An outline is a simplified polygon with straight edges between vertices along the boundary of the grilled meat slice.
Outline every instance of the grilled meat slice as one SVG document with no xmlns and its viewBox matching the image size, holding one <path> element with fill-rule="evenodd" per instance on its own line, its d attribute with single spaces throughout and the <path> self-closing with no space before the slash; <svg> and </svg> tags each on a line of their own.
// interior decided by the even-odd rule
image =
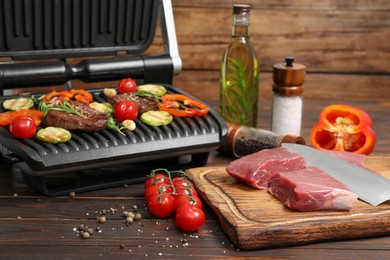
<svg viewBox="0 0 390 260">
<path fill-rule="evenodd" d="M 108 96 L 106 97 L 108 102 L 112 104 L 114 106 L 119 102 L 123 100 L 127 100 L 132 101 L 137 105 L 139 115 L 140 115 L 145 112 L 152 110 L 157 110 L 157 101 L 155 98 L 151 97 L 142 97 L 138 96 L 134 93 L 123 93 L 125 94 L 120 94 L 113 96 Z"/>
<path fill-rule="evenodd" d="M 88 132 L 95 132 L 100 131 L 106 128 L 108 121 L 108 117 L 107 115 L 89 107 L 88 105 L 82 102 L 74 101 L 69 101 L 76 110 L 82 116 L 65 112 L 52 110 L 49 110 L 43 122 L 45 126 L 51 126 L 60 127 L 69 130 L 80 130 Z"/>
</svg>

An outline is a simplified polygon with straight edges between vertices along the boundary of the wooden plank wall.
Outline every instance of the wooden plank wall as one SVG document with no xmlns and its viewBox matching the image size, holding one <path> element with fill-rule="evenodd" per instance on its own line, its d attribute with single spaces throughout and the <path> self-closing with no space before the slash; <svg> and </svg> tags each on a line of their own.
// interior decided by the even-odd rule
<svg viewBox="0 0 390 260">
<path fill-rule="evenodd" d="M 233 3 L 250 3 L 253 7 L 251 17 L 251 38 L 260 60 L 261 68 L 260 94 L 262 99 L 269 100 L 271 96 L 272 76 L 272 64 L 283 62 L 285 56 L 290 55 L 294 56 L 297 62 L 307 66 L 307 74 L 305 84 L 305 99 L 352 100 L 381 100 L 386 101 L 390 99 L 390 0 L 356 0 L 352 1 L 330 0 L 214 0 L 193 1 L 189 0 L 173 0 L 173 8 L 180 53 L 183 63 L 183 70 L 174 80 L 174 84 L 201 98 L 218 95 L 219 79 L 219 64 L 223 53 L 230 40 L 231 26 L 231 11 Z"/>
</svg>

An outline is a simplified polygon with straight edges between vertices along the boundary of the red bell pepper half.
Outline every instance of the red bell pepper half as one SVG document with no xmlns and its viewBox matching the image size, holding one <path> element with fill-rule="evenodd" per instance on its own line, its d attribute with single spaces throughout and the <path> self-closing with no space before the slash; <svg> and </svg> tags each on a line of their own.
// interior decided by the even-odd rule
<svg viewBox="0 0 390 260">
<path fill-rule="evenodd" d="M 319 121 L 315 125 L 312 130 L 310 139 L 313 147 L 319 149 L 353 152 L 360 154 L 370 154 L 374 148 L 376 141 L 376 133 L 371 129 L 372 121 L 368 114 L 364 111 L 356 107 L 342 104 L 335 104 L 327 107 L 321 112 Z"/>
</svg>

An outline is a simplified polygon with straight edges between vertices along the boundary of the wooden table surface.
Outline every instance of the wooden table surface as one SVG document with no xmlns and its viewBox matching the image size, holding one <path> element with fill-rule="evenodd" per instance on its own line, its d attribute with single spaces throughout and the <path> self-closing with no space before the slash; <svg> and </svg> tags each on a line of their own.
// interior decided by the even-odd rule
<svg viewBox="0 0 390 260">
<path fill-rule="evenodd" d="M 19 173 L 13 171 L 12 166 L 4 163 L 0 165 L 0 259 L 93 259 L 150 258 L 169 259 L 176 258 L 185 259 L 189 257 L 206 259 L 227 257 L 286 258 L 304 259 L 309 257 L 313 259 L 320 258 L 335 259 L 384 259 L 390 256 L 390 236 L 343 241 L 338 241 L 290 247 L 259 250 L 238 250 L 222 232 L 217 216 L 208 205 L 204 206 L 207 221 L 197 233 L 187 234 L 177 229 L 172 217 L 163 220 L 152 217 L 146 210 L 143 195 L 143 184 L 136 184 L 76 194 L 76 196 L 46 197 L 30 189 L 24 182 Z M 390 144 L 389 106 L 388 102 L 364 101 L 348 102 L 367 110 L 374 122 L 374 128 L 378 136 L 378 140 L 374 155 L 390 154 Z M 319 111 L 330 101 L 305 99 L 304 119 L 302 134 L 307 139 L 311 127 L 317 119 Z M 137 211 L 142 214 L 142 219 L 127 226 L 121 214 L 125 210 L 133 210 L 133 206 L 137 206 Z M 80 224 L 94 228 L 101 227 L 101 232 L 95 232 L 90 239 L 81 239 L 76 230 Z M 214 152 L 209 155 L 208 165 L 226 164 L 233 159 Z M 267 129 L 269 117 L 269 105 L 260 105 L 259 126 Z M 107 213 L 107 223 L 99 224 L 95 218 L 104 210 L 111 211 L 116 214 Z M 208 99 L 204 101 L 217 109 L 217 100 Z M 264 104 L 268 104 L 270 100 L 260 100 Z"/>
<path fill-rule="evenodd" d="M 338 241 L 282 248 L 244 251 L 236 249 L 222 231 L 216 214 L 205 204 L 206 224 L 195 234 L 185 234 L 177 229 L 172 218 L 161 220 L 153 218 L 145 209 L 143 183 L 77 194 L 74 198 L 66 196 L 60 197 L 47 197 L 33 191 L 25 183 L 19 173 L 13 171 L 12 166 L 0 162 L 0 259 L 116 259 L 143 258 L 174 259 L 201 258 L 205 259 L 233 257 L 315 259 L 388 259 L 390 254 L 390 236 L 344 241 Z M 269 130 L 273 64 L 282 62 L 284 56 L 293 55 L 298 63 L 306 65 L 308 74 L 305 81 L 304 117 L 302 135 L 307 139 L 314 124 L 323 108 L 333 103 L 346 103 L 361 107 L 370 114 L 378 139 L 373 155 L 390 155 L 390 75 L 388 38 L 390 34 L 390 1 L 377 0 L 371 1 L 350 1 L 328 0 L 306 1 L 267 1 L 247 0 L 253 7 L 251 18 L 251 38 L 260 60 L 261 71 L 259 113 L 259 127 Z M 203 1 L 173 0 L 173 4 L 180 55 L 183 61 L 183 71 L 173 80 L 175 85 L 217 108 L 220 58 L 230 40 L 231 22 L 231 7 L 236 0 Z M 126 227 L 120 212 L 131 209 L 135 205 L 144 218 Z M 81 239 L 75 230 L 80 225 L 101 228 L 101 233 L 97 232 L 89 239 Z M 214 152 L 210 155 L 207 166 L 229 163 L 233 159 Z M 102 210 L 117 210 L 116 214 L 107 216 L 107 223 L 98 224 L 96 218 Z M 150 54 L 162 48 L 161 32 L 157 29 L 155 49 L 151 48 Z M 85 83 L 75 81 L 73 87 L 85 87 Z"/>
</svg>

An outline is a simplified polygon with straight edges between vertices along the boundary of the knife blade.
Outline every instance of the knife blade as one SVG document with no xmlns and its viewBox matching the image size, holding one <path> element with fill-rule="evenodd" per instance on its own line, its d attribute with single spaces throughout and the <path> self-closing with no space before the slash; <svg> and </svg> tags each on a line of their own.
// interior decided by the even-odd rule
<svg viewBox="0 0 390 260">
<path fill-rule="evenodd" d="M 308 146 L 288 143 L 283 143 L 282 146 L 293 152 L 294 152 L 300 155 L 306 160 L 307 166 L 315 166 L 320 168 L 327 172 L 331 176 L 345 184 L 351 191 L 358 195 L 360 200 L 364 201 L 374 206 L 376 206 L 390 199 L 390 180 L 385 178 L 370 170 L 356 165 L 334 156 L 314 148 Z"/>
</svg>

